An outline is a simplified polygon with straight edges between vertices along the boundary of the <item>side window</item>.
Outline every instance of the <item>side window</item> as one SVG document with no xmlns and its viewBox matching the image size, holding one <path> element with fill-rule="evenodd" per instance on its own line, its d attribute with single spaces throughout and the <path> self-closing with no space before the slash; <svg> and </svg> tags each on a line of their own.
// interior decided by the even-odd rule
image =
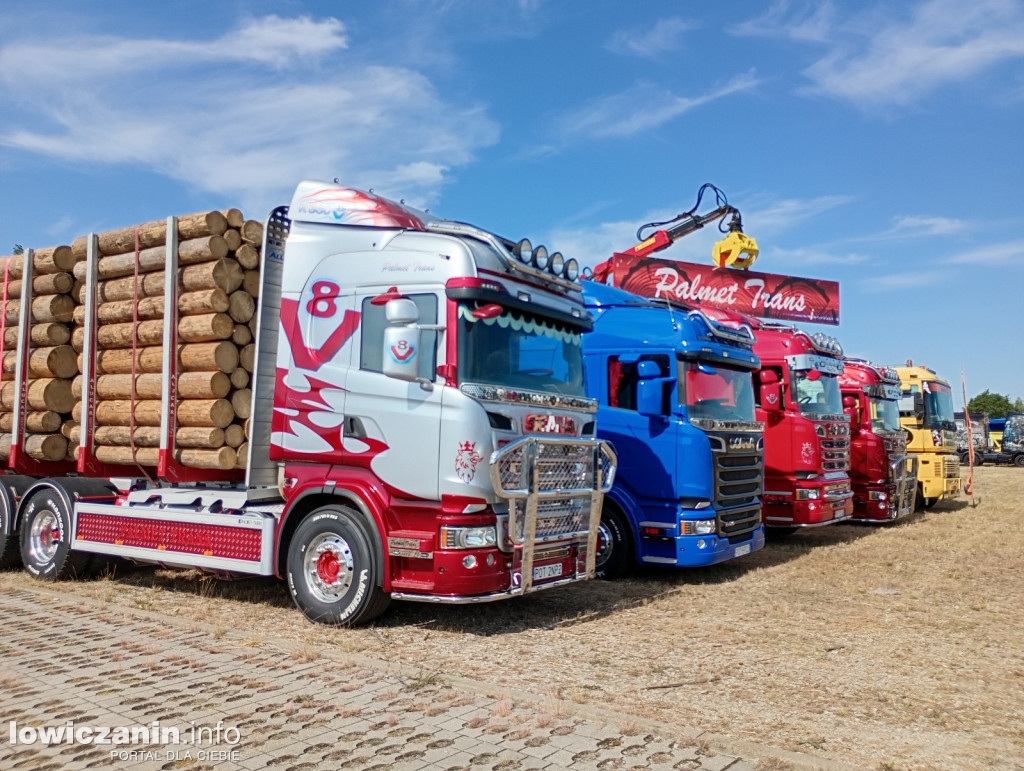
<svg viewBox="0 0 1024 771">
<path fill-rule="evenodd" d="M 610 357 L 608 361 L 608 405 L 619 409 L 636 410 L 637 398 L 638 369 L 636 362 L 623 362 L 617 357 Z M 664 355 L 648 355 L 641 357 L 640 361 L 654 361 L 659 365 L 660 377 L 669 377 L 669 357 Z M 669 381 L 664 384 L 662 403 L 662 414 L 670 414 L 670 401 L 672 394 L 672 383 Z"/>
<path fill-rule="evenodd" d="M 382 372 L 382 362 L 384 330 L 387 326 L 395 326 L 386 321 L 384 305 L 374 305 L 371 298 L 367 297 L 362 301 L 361 314 L 360 370 Z M 436 371 L 436 350 L 437 332 L 432 330 L 423 330 L 421 334 L 421 353 L 419 376 L 429 380 L 434 380 Z M 432 294 L 407 295 L 417 306 L 422 324 L 437 324 L 438 302 L 437 296 Z"/>
</svg>

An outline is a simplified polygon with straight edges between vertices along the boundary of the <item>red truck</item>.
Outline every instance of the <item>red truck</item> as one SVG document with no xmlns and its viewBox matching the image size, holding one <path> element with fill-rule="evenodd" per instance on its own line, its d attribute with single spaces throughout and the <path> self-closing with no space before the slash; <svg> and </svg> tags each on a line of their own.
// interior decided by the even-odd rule
<svg viewBox="0 0 1024 771">
<path fill-rule="evenodd" d="M 761 361 L 761 370 L 755 374 L 758 398 L 756 417 L 765 423 L 765 488 L 763 497 L 765 525 L 777 532 L 795 532 L 798 528 L 829 524 L 849 519 L 854 511 L 850 475 L 850 427 L 848 417 L 844 414 L 838 378 L 844 370 L 842 348 L 836 339 L 820 333 L 810 334 L 795 327 L 765 320 L 746 319 L 754 329 L 756 340 L 754 351 Z"/>
<path fill-rule="evenodd" d="M 851 477 L 854 495 L 854 519 L 877 523 L 894 521 L 913 512 L 915 506 L 917 458 L 906 453 L 906 433 L 900 425 L 899 402 L 902 395 L 899 374 L 895 369 L 861 359 L 847 358 L 839 383 L 842 394 L 844 410 L 851 420 Z"/>
</svg>

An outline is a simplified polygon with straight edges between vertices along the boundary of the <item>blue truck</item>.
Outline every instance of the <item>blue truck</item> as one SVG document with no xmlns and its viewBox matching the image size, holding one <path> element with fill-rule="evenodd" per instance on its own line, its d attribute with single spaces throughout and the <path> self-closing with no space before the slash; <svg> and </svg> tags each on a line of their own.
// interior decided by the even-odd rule
<svg viewBox="0 0 1024 771">
<path fill-rule="evenodd" d="M 584 300 L 594 320 L 593 331 L 583 336 L 585 374 L 589 396 L 598 400 L 598 436 L 615 445 L 619 463 L 615 484 L 604 500 L 597 556 L 597 576 L 613 579 L 637 565 L 706 566 L 747 554 L 764 547 L 761 497 L 763 481 L 763 425 L 755 420 L 752 373 L 761 365 L 752 350 L 754 335 L 748 326 L 723 324 L 698 309 L 641 297 L 595 281 L 584 281 Z"/>
</svg>

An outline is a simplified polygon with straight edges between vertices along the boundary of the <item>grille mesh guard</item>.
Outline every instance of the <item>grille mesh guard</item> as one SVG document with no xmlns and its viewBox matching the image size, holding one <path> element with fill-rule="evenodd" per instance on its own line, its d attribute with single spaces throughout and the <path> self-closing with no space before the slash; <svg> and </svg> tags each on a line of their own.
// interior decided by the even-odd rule
<svg viewBox="0 0 1024 771">
<path fill-rule="evenodd" d="M 550 542 L 570 540 L 585 541 L 586 546 L 579 549 L 580 557 L 577 561 L 577 578 L 594 576 L 597 537 L 603 495 L 610 490 L 614 482 L 617 459 L 609 444 L 598 440 L 529 436 L 520 439 L 494 452 L 490 460 L 491 477 L 496 493 L 509 500 L 509 535 L 514 547 L 513 582 L 518 578 L 520 592 L 529 591 L 533 583 L 533 566 L 536 546 Z"/>
</svg>

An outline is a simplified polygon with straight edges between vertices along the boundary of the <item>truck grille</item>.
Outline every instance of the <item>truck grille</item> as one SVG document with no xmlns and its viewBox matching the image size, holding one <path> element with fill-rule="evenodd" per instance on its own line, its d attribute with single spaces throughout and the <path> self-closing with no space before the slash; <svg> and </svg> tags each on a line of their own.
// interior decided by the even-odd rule
<svg viewBox="0 0 1024 771">
<path fill-rule="evenodd" d="M 577 497 L 572 498 L 540 502 L 537 509 L 537 520 L 535 537 L 538 542 L 553 539 L 563 538 L 568 534 L 586 533 L 589 526 L 590 497 Z M 517 535 L 521 538 L 523 534 L 522 528 L 524 524 L 523 518 L 518 520 L 517 525 L 521 530 Z"/>
<path fill-rule="evenodd" d="M 761 510 L 760 503 L 738 509 L 721 510 L 717 512 L 718 518 L 718 535 L 727 539 L 731 542 L 743 540 L 761 524 Z"/>
<path fill-rule="evenodd" d="M 955 455 L 947 455 L 943 457 L 942 466 L 943 476 L 946 478 L 951 478 L 958 477 L 960 473 L 960 467 L 959 458 Z"/>
<path fill-rule="evenodd" d="M 823 469 L 827 471 L 848 471 L 850 466 L 850 449 L 849 426 L 842 423 L 821 424 L 826 432 L 825 437 L 821 438 L 821 442 Z"/>
<path fill-rule="evenodd" d="M 762 494 L 763 480 L 763 454 L 758 451 L 725 449 L 731 445 L 728 435 L 709 434 L 715 466 L 715 506 L 718 522 L 718 536 L 734 541 L 743 540 L 761 525 L 761 506 L 758 497 Z M 755 447 L 761 448 L 761 435 L 756 433 Z"/>
<path fill-rule="evenodd" d="M 595 443 L 583 441 L 554 442 L 548 439 L 530 442 L 518 442 L 497 452 L 492 460 L 496 474 L 495 485 L 502 496 L 509 497 L 526 497 L 533 489 L 536 481 L 536 493 L 563 496 L 575 493 L 588 494 L 595 489 L 599 470 L 604 491 L 610 490 L 615 465 L 606 452 L 595 453 Z"/>
<path fill-rule="evenodd" d="M 745 455 L 735 454 L 715 453 L 716 473 L 716 499 L 725 505 L 752 500 L 761 494 L 763 471 L 762 457 L 756 454 Z"/>
</svg>

